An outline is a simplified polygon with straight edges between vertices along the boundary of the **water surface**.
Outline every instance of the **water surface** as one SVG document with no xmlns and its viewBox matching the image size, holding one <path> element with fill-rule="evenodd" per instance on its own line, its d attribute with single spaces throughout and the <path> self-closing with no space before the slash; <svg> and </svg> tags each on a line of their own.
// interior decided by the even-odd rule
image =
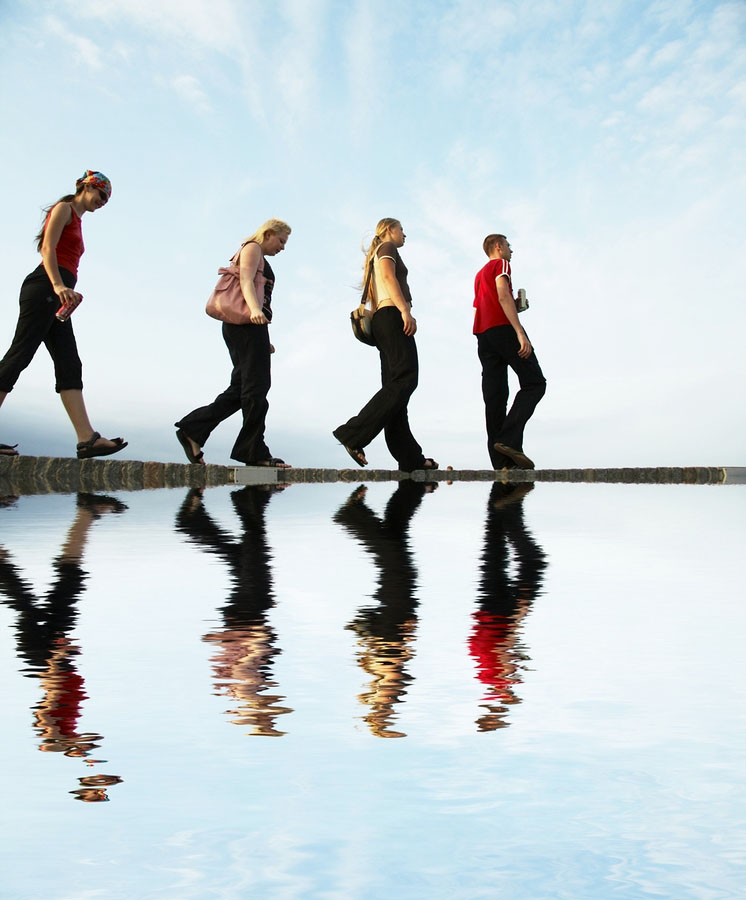
<svg viewBox="0 0 746 900">
<path fill-rule="evenodd" d="M 735 486 L 414 484 L 304 485 L 7 498 L 0 507 L 0 647 L 3 819 L 3 898 L 37 898 L 446 898 L 743 898 L 744 867 L 744 579 L 741 561 L 746 530 L 745 488 Z"/>
</svg>

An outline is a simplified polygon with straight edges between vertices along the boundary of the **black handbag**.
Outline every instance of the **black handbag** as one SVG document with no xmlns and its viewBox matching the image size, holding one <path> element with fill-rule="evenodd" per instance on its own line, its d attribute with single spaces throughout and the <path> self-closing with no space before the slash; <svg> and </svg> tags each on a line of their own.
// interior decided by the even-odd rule
<svg viewBox="0 0 746 900">
<path fill-rule="evenodd" d="M 370 309 L 366 308 L 366 304 L 369 292 L 374 263 L 371 259 L 360 305 L 350 313 L 351 324 L 354 337 L 359 341 L 370 346 L 375 346 L 372 330 L 372 323 L 373 313 Z"/>
</svg>

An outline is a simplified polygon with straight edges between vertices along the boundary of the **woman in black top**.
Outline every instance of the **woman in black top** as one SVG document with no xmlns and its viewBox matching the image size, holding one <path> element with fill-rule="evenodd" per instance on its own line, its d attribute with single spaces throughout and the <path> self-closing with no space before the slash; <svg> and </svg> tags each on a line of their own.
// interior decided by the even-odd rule
<svg viewBox="0 0 746 900">
<path fill-rule="evenodd" d="M 274 349 L 269 340 L 268 325 L 272 318 L 271 301 L 275 275 L 265 257 L 278 255 L 284 249 L 292 229 L 279 219 L 270 219 L 245 241 L 237 255 L 241 288 L 251 315 L 251 323 L 242 326 L 223 322 L 222 331 L 233 365 L 230 386 L 208 405 L 195 409 L 176 423 L 176 435 L 190 462 L 204 465 L 202 449 L 212 431 L 217 425 L 240 409 L 243 415 L 243 424 L 231 452 L 231 458 L 245 464 L 289 468 L 283 460 L 272 456 L 264 440 L 265 423 L 268 407 L 267 394 L 271 385 L 270 356 Z"/>
<path fill-rule="evenodd" d="M 368 250 L 364 268 L 366 281 L 369 267 L 373 267 L 370 293 L 373 337 L 380 354 L 382 387 L 361 410 L 332 433 L 359 466 L 366 466 L 365 447 L 383 430 L 387 446 L 402 471 L 410 472 L 419 469 L 437 469 L 438 465 L 433 459 L 424 457 L 421 447 L 410 432 L 407 409 L 408 401 L 418 384 L 418 360 L 415 340 L 416 322 L 411 313 L 412 300 L 407 281 L 407 269 L 398 252 L 406 238 L 399 220 L 384 217 L 378 224 L 375 235 Z"/>
</svg>

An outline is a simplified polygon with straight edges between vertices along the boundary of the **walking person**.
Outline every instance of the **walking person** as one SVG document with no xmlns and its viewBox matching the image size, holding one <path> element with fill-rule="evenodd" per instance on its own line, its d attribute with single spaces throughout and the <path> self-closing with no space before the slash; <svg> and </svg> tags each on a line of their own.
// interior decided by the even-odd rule
<svg viewBox="0 0 746 900">
<path fill-rule="evenodd" d="M 383 430 L 388 448 L 401 471 L 409 472 L 421 469 L 438 469 L 438 462 L 424 456 L 421 447 L 412 435 L 408 419 L 408 402 L 418 383 L 418 358 L 414 336 L 418 325 L 411 313 L 412 299 L 407 280 L 408 271 L 398 252 L 406 240 L 400 221 L 393 218 L 385 218 L 379 221 L 364 264 L 365 282 L 370 278 L 370 292 L 373 338 L 380 355 L 382 387 L 356 415 L 334 430 L 333 434 L 358 466 L 367 466 L 365 448 Z"/>
<path fill-rule="evenodd" d="M 18 324 L 10 347 L 0 363 L 0 406 L 15 385 L 22 371 L 30 364 L 40 345 L 44 343 L 54 363 L 56 389 L 77 435 L 77 455 L 80 459 L 114 454 L 128 445 L 122 438 L 106 439 L 92 428 L 83 399 L 82 367 L 70 317 L 84 297 L 75 290 L 79 262 L 84 250 L 81 226 L 82 216 L 87 212 L 95 212 L 107 203 L 111 195 L 111 182 L 100 172 L 88 170 L 76 181 L 75 193 L 66 195 L 47 209 L 44 223 L 37 237 L 37 248 L 42 258 L 41 264 L 25 278 L 20 291 Z M 16 445 L 0 444 L 0 455 L 17 456 Z"/>
<path fill-rule="evenodd" d="M 271 454 L 264 440 L 265 424 L 268 407 L 267 395 L 271 385 L 270 356 L 274 349 L 269 340 L 268 326 L 273 317 L 271 304 L 275 275 L 266 257 L 275 256 L 284 250 L 292 228 L 280 219 L 269 219 L 243 244 L 230 263 L 239 265 L 240 283 L 244 299 L 250 311 L 250 324 L 238 325 L 222 322 L 222 332 L 233 366 L 230 384 L 212 403 L 193 410 L 176 423 L 176 436 L 191 463 L 204 464 L 202 448 L 216 426 L 238 411 L 242 410 L 243 422 L 231 452 L 231 458 L 248 465 L 290 468 L 288 464 Z"/>
<path fill-rule="evenodd" d="M 534 469 L 534 463 L 523 451 L 523 439 L 525 426 L 545 392 L 546 382 L 534 350 L 520 321 L 513 295 L 510 264 L 512 250 L 506 236 L 492 233 L 484 239 L 483 248 L 490 261 L 477 273 L 475 280 L 475 314 L 473 332 L 477 338 L 479 358 L 482 364 L 482 391 L 484 400 L 489 454 L 494 469 L 511 468 Z M 520 388 L 508 413 L 507 406 L 509 395 L 507 367 L 517 374 Z"/>
</svg>

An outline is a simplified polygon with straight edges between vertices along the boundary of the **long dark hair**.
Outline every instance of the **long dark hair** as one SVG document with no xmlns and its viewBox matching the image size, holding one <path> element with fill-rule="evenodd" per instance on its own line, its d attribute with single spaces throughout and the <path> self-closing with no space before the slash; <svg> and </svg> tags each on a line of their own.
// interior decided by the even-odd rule
<svg viewBox="0 0 746 900">
<path fill-rule="evenodd" d="M 43 213 L 44 219 L 40 230 L 34 239 L 37 245 L 37 251 L 41 253 L 45 233 L 48 215 L 55 206 L 62 202 L 71 202 L 81 193 L 85 186 L 81 186 L 80 190 L 74 194 L 67 194 L 61 197 L 58 201 L 43 209 Z"/>
</svg>

